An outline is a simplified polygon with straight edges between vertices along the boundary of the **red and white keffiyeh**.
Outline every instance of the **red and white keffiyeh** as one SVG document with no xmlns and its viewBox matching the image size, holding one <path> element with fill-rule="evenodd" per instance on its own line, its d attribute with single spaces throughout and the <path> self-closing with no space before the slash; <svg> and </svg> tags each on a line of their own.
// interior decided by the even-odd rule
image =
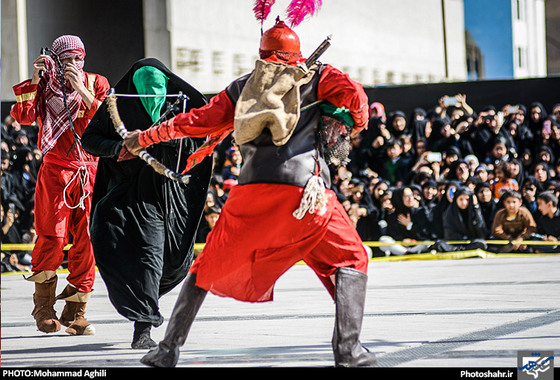
<svg viewBox="0 0 560 380">
<path fill-rule="evenodd" d="M 64 102 L 64 96 L 57 65 L 51 56 L 45 58 L 46 71 L 44 75 L 45 83 L 43 91 L 45 97 L 43 117 L 43 128 L 41 142 L 41 149 L 44 155 L 55 146 L 57 139 L 70 127 L 68 115 Z M 85 48 L 83 43 L 79 37 L 70 35 L 63 35 L 55 40 L 52 45 L 52 49 L 55 54 L 59 56 L 60 60 L 74 56 L 78 56 L 81 60 L 78 65 L 78 69 L 82 74 L 84 81 L 83 68 L 83 60 L 85 57 Z M 72 120 L 76 120 L 82 99 L 80 95 L 66 82 L 65 88 L 67 103 L 71 114 Z"/>
</svg>

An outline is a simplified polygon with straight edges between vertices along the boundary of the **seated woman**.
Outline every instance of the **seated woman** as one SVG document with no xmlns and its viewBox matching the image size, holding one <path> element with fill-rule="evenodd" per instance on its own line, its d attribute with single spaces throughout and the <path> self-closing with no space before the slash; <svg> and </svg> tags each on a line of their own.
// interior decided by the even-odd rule
<svg viewBox="0 0 560 380">
<path fill-rule="evenodd" d="M 387 225 L 386 232 L 388 236 L 382 236 L 379 240 L 383 243 L 393 243 L 397 242 L 412 243 L 430 239 L 427 229 L 430 225 L 428 214 L 424 208 L 420 207 L 418 201 L 414 196 L 413 191 L 408 187 L 394 189 L 391 200 L 393 207 L 393 211 L 386 217 Z M 408 246 L 397 243 L 380 247 L 388 255 L 399 255 L 421 253 L 427 250 L 427 245 L 421 244 Z"/>
<path fill-rule="evenodd" d="M 485 238 L 489 238 L 491 233 L 490 228 L 494 219 L 495 214 L 500 207 L 498 203 L 494 198 L 489 183 L 485 182 L 481 182 L 476 185 L 474 192 L 477 199 L 477 203 L 479 206 L 487 228 L 485 232 Z"/>
<path fill-rule="evenodd" d="M 466 187 L 459 187 L 455 192 L 452 203 L 447 209 L 444 214 L 443 219 L 444 239 L 447 241 L 470 241 L 470 243 L 464 244 L 449 244 L 446 242 L 438 241 L 435 248 L 436 250 L 449 252 L 454 251 L 481 249 L 486 249 L 486 243 L 484 242 L 486 225 L 476 198 L 472 192 Z"/>
</svg>

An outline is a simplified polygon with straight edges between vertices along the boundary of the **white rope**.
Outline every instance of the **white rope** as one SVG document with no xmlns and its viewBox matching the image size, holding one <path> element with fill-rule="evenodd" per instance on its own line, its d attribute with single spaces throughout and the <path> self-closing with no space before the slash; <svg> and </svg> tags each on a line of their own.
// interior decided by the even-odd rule
<svg viewBox="0 0 560 380">
<path fill-rule="evenodd" d="M 68 182 L 63 191 L 63 199 L 66 206 L 71 209 L 82 208 L 80 209 L 85 210 L 86 206 L 85 205 L 85 200 L 90 196 L 91 192 L 89 190 L 85 191 L 89 187 L 90 179 L 89 172 L 87 164 L 85 162 L 84 153 L 83 153 L 80 140 L 76 140 L 76 146 L 80 165 L 76 172 L 69 182 Z M 81 195 L 76 205 L 70 205 L 67 199 L 67 191 L 70 187 L 70 185 L 79 177 L 80 183 Z"/>
<path fill-rule="evenodd" d="M 319 175 L 314 175 L 307 183 L 298 209 L 293 212 L 294 217 L 299 220 L 303 219 L 306 213 L 312 214 L 321 209 L 326 205 L 327 196 L 326 198 L 325 185 L 323 180 Z"/>
<path fill-rule="evenodd" d="M 85 165 L 79 167 L 74 175 L 64 188 L 63 192 L 63 196 L 64 202 L 67 207 L 71 209 L 81 208 L 83 211 L 85 208 L 85 201 L 90 194 L 90 191 L 85 191 L 89 185 L 89 174 L 88 170 L 87 165 L 83 164 Z M 70 205 L 67 199 L 67 191 L 70 187 L 73 182 L 79 178 L 80 182 L 80 186 L 82 190 L 82 195 L 79 199 L 76 205 Z"/>
</svg>

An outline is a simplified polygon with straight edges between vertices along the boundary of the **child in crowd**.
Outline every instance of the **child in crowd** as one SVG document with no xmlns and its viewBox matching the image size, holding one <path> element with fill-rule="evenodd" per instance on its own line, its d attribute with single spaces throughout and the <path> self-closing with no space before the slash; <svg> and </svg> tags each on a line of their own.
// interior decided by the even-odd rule
<svg viewBox="0 0 560 380">
<path fill-rule="evenodd" d="M 404 178 L 404 172 L 406 169 L 405 164 L 404 166 L 405 160 L 401 157 L 403 150 L 402 143 L 398 140 L 393 140 L 388 143 L 386 149 L 386 155 L 382 169 L 381 175 L 389 181 L 391 185 L 402 186 Z"/>
<path fill-rule="evenodd" d="M 500 199 L 505 190 L 512 190 L 517 191 L 519 190 L 519 186 L 518 182 L 514 179 L 513 175 L 512 166 L 510 162 L 501 162 L 495 169 L 495 179 L 490 182 L 493 193 L 494 199 Z"/>
<path fill-rule="evenodd" d="M 522 206 L 522 197 L 517 191 L 507 190 L 502 196 L 501 201 L 504 207 L 496 213 L 492 227 L 492 236 L 496 239 L 508 240 L 510 243 L 503 246 L 498 252 L 525 252 L 531 248 L 520 244 L 521 241 L 530 239 L 537 230 L 536 222 L 531 214 L 526 208 Z"/>
</svg>

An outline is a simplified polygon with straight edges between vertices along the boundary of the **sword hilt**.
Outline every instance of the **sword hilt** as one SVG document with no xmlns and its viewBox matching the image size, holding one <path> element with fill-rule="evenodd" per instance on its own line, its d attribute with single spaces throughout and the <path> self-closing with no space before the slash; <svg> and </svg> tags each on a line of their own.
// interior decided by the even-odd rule
<svg viewBox="0 0 560 380">
<path fill-rule="evenodd" d="M 298 65 L 300 67 L 305 71 L 307 72 L 312 65 L 316 63 L 320 56 L 330 47 L 331 43 L 331 35 L 329 35 L 315 50 L 306 60 L 305 62 Z"/>
</svg>

